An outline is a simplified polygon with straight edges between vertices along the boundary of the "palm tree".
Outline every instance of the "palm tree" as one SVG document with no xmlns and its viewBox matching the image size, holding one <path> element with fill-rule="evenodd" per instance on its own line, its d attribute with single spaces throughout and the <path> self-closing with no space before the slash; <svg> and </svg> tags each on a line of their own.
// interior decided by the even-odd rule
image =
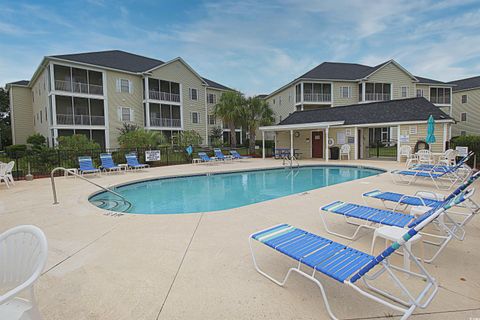
<svg viewBox="0 0 480 320">
<path fill-rule="evenodd" d="M 235 149 L 236 146 L 236 135 L 235 128 L 240 122 L 240 116 L 241 108 L 244 103 L 245 99 L 242 93 L 235 91 L 229 91 L 224 93 L 223 93 L 219 101 L 214 108 L 214 115 L 222 120 L 223 123 L 227 125 L 230 130 L 230 146 Z"/>
<path fill-rule="evenodd" d="M 249 134 L 249 149 L 251 154 L 255 152 L 256 132 L 260 126 L 269 125 L 273 124 L 275 122 L 274 111 L 270 107 L 266 101 L 260 98 L 255 96 L 256 97 L 249 97 L 244 105 L 242 109 L 241 116 L 241 121 L 243 126 L 245 127 Z"/>
</svg>

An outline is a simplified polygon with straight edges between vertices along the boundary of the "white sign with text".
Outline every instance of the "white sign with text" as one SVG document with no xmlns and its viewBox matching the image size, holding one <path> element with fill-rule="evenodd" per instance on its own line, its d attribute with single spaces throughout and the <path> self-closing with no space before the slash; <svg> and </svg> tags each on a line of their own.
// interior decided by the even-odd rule
<svg viewBox="0 0 480 320">
<path fill-rule="evenodd" d="M 145 160 L 146 162 L 159 161 L 161 160 L 161 157 L 160 150 L 147 150 L 149 151 L 145 151 Z"/>
</svg>

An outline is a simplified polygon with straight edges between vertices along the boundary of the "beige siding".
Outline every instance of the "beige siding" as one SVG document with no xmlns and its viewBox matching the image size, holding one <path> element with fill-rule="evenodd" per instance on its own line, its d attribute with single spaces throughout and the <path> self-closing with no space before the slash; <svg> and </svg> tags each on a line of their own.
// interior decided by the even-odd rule
<svg viewBox="0 0 480 320">
<path fill-rule="evenodd" d="M 275 113 L 275 119 L 277 123 L 286 118 L 290 114 L 295 111 L 295 85 L 292 85 L 275 94 L 274 96 L 270 97 L 266 100 L 269 105 Z"/>
<path fill-rule="evenodd" d="M 47 120 L 46 115 L 48 108 L 49 110 L 48 91 L 48 73 L 45 68 L 33 84 L 32 91 L 33 100 L 32 98 L 32 107 L 33 115 L 35 118 L 34 127 L 34 131 L 41 134 L 48 139 L 49 135 L 49 123 L 50 119 Z"/>
<path fill-rule="evenodd" d="M 205 107 L 206 103 L 205 87 L 202 81 L 188 68 L 180 61 L 176 61 L 152 71 L 152 77 L 164 80 L 176 82 L 181 84 L 182 93 L 183 126 L 184 130 L 196 130 L 202 137 L 204 145 L 208 142 L 208 138 L 206 135 L 206 122 L 207 120 Z M 198 90 L 198 100 L 191 100 L 189 94 L 189 88 L 194 88 Z M 195 124 L 192 122 L 191 112 L 199 112 L 199 123 Z"/>
<path fill-rule="evenodd" d="M 391 83 L 392 87 L 392 99 L 401 99 L 401 87 L 404 86 L 408 87 L 408 93 L 407 97 L 411 97 L 415 96 L 414 89 L 414 85 L 413 81 L 409 75 L 392 63 L 390 63 L 385 66 L 373 74 L 368 78 L 368 82 L 372 82 Z"/>
<path fill-rule="evenodd" d="M 428 85 L 418 84 L 416 85 L 416 89 L 422 89 L 423 91 L 423 95 L 428 101 L 430 98 L 430 89 Z M 415 94 L 414 96 L 416 96 L 416 91 Z"/>
<path fill-rule="evenodd" d="M 409 135 L 409 143 L 401 143 L 401 145 L 410 145 L 413 149 L 418 141 L 425 141 L 427 134 L 427 124 L 405 125 L 401 125 L 400 130 L 401 135 Z M 436 142 L 430 145 L 430 150 L 433 152 L 443 152 L 443 139 L 444 139 L 443 135 L 444 133 L 443 124 L 437 123 L 435 127 L 435 132 Z M 417 134 L 410 134 L 410 127 L 413 126 L 417 128 Z M 448 126 L 447 124 L 447 140 L 448 138 Z"/>
<path fill-rule="evenodd" d="M 340 131 L 341 132 L 345 133 L 345 144 L 348 144 L 348 137 L 354 137 L 355 132 L 356 128 L 352 127 L 350 128 L 330 128 L 329 131 L 329 138 L 333 138 L 334 142 L 334 143 L 333 147 L 337 147 L 339 148 L 343 145 L 338 143 L 337 135 Z M 355 144 L 351 142 L 350 147 L 350 160 L 354 160 L 355 150 Z M 348 136 L 346 135 L 347 131 L 347 129 L 351 130 L 350 131 L 350 135 Z M 345 160 L 346 156 L 342 158 Z"/>
<path fill-rule="evenodd" d="M 480 135 L 480 88 L 469 90 L 453 93 L 453 117 L 457 122 L 452 128 L 452 136 L 460 136 L 462 131 L 465 131 L 466 135 Z M 466 121 L 461 121 L 461 115 L 463 112 L 467 113 Z M 462 103 L 462 98 L 463 94 L 467 96 L 467 103 Z"/>
<path fill-rule="evenodd" d="M 10 101 L 12 121 L 12 128 L 13 144 L 25 144 L 28 136 L 32 135 L 34 133 L 32 100 L 32 93 L 31 89 L 26 87 L 12 86 L 10 89 Z"/>
<path fill-rule="evenodd" d="M 210 124 L 208 121 L 208 116 L 214 114 L 214 111 L 215 103 L 208 103 L 208 100 L 207 102 L 207 116 L 206 120 L 208 128 L 207 137 L 208 138 L 211 134 L 212 129 L 216 127 L 222 127 L 222 123 L 221 119 L 215 119 L 215 124 Z M 216 97 L 216 103 L 218 103 L 221 97 L 223 92 L 222 90 L 218 90 L 211 88 L 207 88 L 207 94 L 214 94 Z M 208 141 L 204 141 L 205 143 Z"/>
<path fill-rule="evenodd" d="M 333 85 L 333 106 L 342 106 L 346 105 L 355 104 L 359 102 L 359 86 L 357 82 L 334 82 Z M 348 98 L 343 98 L 341 94 L 341 87 L 346 87 L 344 86 L 351 87 L 351 96 Z"/>
<path fill-rule="evenodd" d="M 110 147 L 118 147 L 118 140 L 119 132 L 118 128 L 122 128 L 122 122 L 119 116 L 118 109 L 120 107 L 128 107 L 132 109 L 133 113 L 133 118 L 131 123 L 144 127 L 143 96 L 143 86 L 141 77 L 125 73 L 110 71 L 106 71 L 107 93 L 108 114 Z M 117 79 L 121 79 L 129 79 L 132 84 L 132 93 L 118 92 L 116 87 Z"/>
<path fill-rule="evenodd" d="M 295 137 L 293 142 L 294 146 L 294 149 L 298 149 L 297 152 L 301 153 L 300 159 L 304 159 L 307 158 L 311 158 L 311 130 L 302 130 L 300 131 L 294 131 L 300 133 L 300 137 Z M 276 134 L 276 148 L 290 148 L 290 131 L 283 131 Z"/>
</svg>

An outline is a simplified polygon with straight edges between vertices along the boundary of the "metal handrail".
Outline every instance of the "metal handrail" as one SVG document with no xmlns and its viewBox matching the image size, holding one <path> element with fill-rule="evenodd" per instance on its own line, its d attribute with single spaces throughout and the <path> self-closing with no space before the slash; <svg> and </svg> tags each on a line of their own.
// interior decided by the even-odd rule
<svg viewBox="0 0 480 320">
<path fill-rule="evenodd" d="M 52 191 L 54 200 L 53 204 L 60 204 L 57 200 L 56 186 L 55 185 L 54 176 L 55 172 L 61 170 L 67 173 L 75 176 L 94 185 L 99 188 L 107 192 L 114 194 L 114 195 L 119 197 L 130 205 L 132 204 L 125 198 L 125 197 L 114 191 L 109 189 L 89 180 L 78 174 L 66 169 L 67 168 L 61 167 L 55 167 L 51 172 L 51 179 Z"/>
</svg>

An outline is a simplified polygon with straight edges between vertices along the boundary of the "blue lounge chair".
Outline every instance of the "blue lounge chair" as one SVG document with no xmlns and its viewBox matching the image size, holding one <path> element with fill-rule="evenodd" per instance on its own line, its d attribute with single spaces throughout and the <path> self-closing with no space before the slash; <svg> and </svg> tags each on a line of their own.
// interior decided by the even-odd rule
<svg viewBox="0 0 480 320">
<path fill-rule="evenodd" d="M 230 154 L 232 155 L 233 159 L 249 159 L 253 157 L 247 156 L 243 156 L 238 153 L 238 151 L 234 150 L 230 150 Z"/>
<path fill-rule="evenodd" d="M 198 156 L 199 156 L 202 162 L 207 163 L 211 163 L 215 162 L 215 159 L 211 158 L 204 152 L 198 152 Z"/>
<path fill-rule="evenodd" d="M 115 164 L 110 153 L 103 153 L 105 154 L 100 154 L 101 166 L 104 171 L 111 172 L 120 172 L 121 168 Z"/>
<path fill-rule="evenodd" d="M 233 157 L 231 156 L 225 156 L 221 150 L 219 149 L 214 149 L 215 159 L 219 161 L 222 161 L 233 160 Z"/>
<path fill-rule="evenodd" d="M 395 242 L 378 256 L 374 256 L 347 246 L 294 227 L 287 224 L 278 225 L 253 234 L 249 238 L 251 252 L 254 266 L 259 273 L 280 286 L 284 286 L 292 272 L 297 273 L 312 281 L 319 287 L 329 316 L 333 319 L 337 319 L 331 309 L 323 286 L 317 274 L 322 274 L 350 287 L 362 295 L 403 314 L 401 319 L 407 319 L 417 307 L 426 308 L 433 299 L 438 290 L 438 284 L 416 257 L 412 255 L 409 248 L 404 245 L 427 225 L 440 216 L 443 212 L 463 199 L 463 193 L 455 197 L 438 208 L 430 210 L 423 220 L 419 220 L 407 230 L 401 239 Z M 254 241 L 265 245 L 295 260 L 294 264 L 288 271 L 283 280 L 277 280 L 259 267 L 254 253 L 253 246 Z M 400 268 L 389 263 L 389 256 L 401 247 L 408 253 L 410 260 L 414 262 L 420 271 L 416 273 Z M 419 279 L 418 284 L 422 286 L 422 290 L 412 293 L 396 274 L 396 272 L 406 273 L 414 279 Z M 399 288 L 401 295 L 397 291 L 389 292 L 374 285 L 378 279 L 383 285 L 385 281 L 394 281 L 395 289 Z M 355 283 L 359 280 L 363 280 L 364 286 L 359 286 Z M 389 277 L 380 278 L 385 272 Z M 303 266 L 309 267 L 313 270 L 310 272 Z M 375 273 L 369 271 L 376 267 Z M 409 297 L 406 301 L 405 296 Z"/>
<path fill-rule="evenodd" d="M 95 167 L 94 168 L 93 162 L 91 157 L 87 156 L 80 156 L 82 157 L 78 157 L 79 165 L 79 171 L 82 176 L 85 174 L 93 173 L 94 174 L 100 174 L 101 170 Z"/>
<path fill-rule="evenodd" d="M 126 154 L 125 157 L 127 162 L 128 168 L 136 170 L 144 169 L 150 166 L 147 164 L 140 164 L 135 153 L 129 153 L 131 154 Z"/>
<path fill-rule="evenodd" d="M 459 181 L 465 180 L 471 172 L 466 176 L 460 175 L 458 172 L 463 165 L 464 164 L 460 163 L 451 168 L 445 169 L 440 172 L 436 172 L 436 170 L 430 170 L 426 171 L 418 170 L 394 170 L 390 172 L 394 183 L 397 184 L 409 185 L 417 181 L 418 178 L 428 179 L 433 182 L 437 189 L 447 190 L 451 188 Z"/>
</svg>

